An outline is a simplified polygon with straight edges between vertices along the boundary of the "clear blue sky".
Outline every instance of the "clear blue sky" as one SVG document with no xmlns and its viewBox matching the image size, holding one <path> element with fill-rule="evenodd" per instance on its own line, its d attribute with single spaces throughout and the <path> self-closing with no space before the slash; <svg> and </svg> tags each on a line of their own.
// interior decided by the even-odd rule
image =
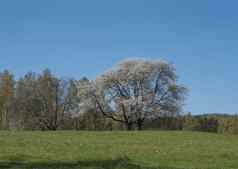
<svg viewBox="0 0 238 169">
<path fill-rule="evenodd" d="M 185 110 L 195 113 L 238 113 L 238 77 L 237 73 L 238 61 L 238 9 L 237 11 L 238 1 L 234 0 L 225 1 L 205 0 L 198 1 L 184 0 L 117 0 L 82 0 L 40 0 L 36 1 L 28 0 L 10 0 L 0 2 L 0 69 L 10 69 L 18 77 L 30 70 L 38 72 L 48 66 L 56 75 L 79 78 L 83 76 L 94 77 L 120 60 L 127 57 L 136 57 L 163 58 L 168 60 L 176 65 L 180 83 L 185 84 L 191 90 L 186 103 Z"/>
</svg>

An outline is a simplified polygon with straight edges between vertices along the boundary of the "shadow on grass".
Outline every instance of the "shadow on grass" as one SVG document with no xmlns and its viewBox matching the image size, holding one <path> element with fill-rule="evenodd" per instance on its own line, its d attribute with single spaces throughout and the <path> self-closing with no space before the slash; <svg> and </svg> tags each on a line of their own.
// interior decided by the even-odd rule
<svg viewBox="0 0 238 169">
<path fill-rule="evenodd" d="M 0 169 L 177 169 L 179 168 L 163 167 L 162 166 L 158 167 L 140 166 L 141 165 L 134 164 L 127 158 L 119 158 L 114 160 L 86 161 L 80 161 L 64 162 L 60 161 L 38 162 L 31 163 L 29 162 L 15 161 L 3 162 L 5 161 L 0 161 Z"/>
</svg>

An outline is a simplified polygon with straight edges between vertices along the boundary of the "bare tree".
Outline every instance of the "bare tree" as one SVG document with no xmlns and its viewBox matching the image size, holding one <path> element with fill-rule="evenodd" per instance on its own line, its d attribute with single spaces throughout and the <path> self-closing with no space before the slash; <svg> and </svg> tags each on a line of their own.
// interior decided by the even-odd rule
<svg viewBox="0 0 238 169">
<path fill-rule="evenodd" d="M 39 129 L 39 127 L 37 123 L 38 121 L 36 117 L 36 114 L 41 111 L 40 106 L 40 100 L 37 96 L 35 92 L 36 85 L 37 83 L 36 74 L 32 72 L 29 72 L 26 74 L 17 81 L 16 85 L 15 98 L 16 102 L 15 109 L 15 115 L 13 118 L 18 129 Z"/>
<path fill-rule="evenodd" d="M 70 91 L 71 88 L 73 83 L 62 79 L 59 79 L 51 74 L 49 70 L 45 70 L 39 77 L 37 80 L 37 84 L 35 90 L 35 92 L 37 96 L 40 101 L 40 112 L 37 113 L 37 116 L 42 129 L 43 128 L 50 130 L 56 130 L 63 121 L 66 114 L 66 113 L 70 113 L 70 112 L 74 107 L 75 106 L 74 102 L 74 98 L 73 91 Z"/>
<path fill-rule="evenodd" d="M 15 97 L 16 102 L 16 106 L 14 121 L 18 124 L 18 128 L 27 129 L 55 130 L 61 128 L 65 128 L 70 123 L 71 119 L 71 114 L 78 108 L 77 86 L 74 80 L 68 80 L 60 79 L 53 75 L 49 70 L 45 70 L 42 74 L 37 75 L 31 72 L 27 73 L 23 78 L 21 78 L 17 81 Z"/>
<path fill-rule="evenodd" d="M 8 70 L 4 70 L 1 74 L 0 72 L 0 128 L 5 129 L 9 129 L 10 116 L 13 114 L 14 110 L 13 108 L 14 104 L 14 100 L 15 84 L 14 76 Z"/>
<path fill-rule="evenodd" d="M 0 128 L 4 129 L 8 129 L 9 127 L 9 123 L 10 117 L 13 113 L 14 100 L 15 84 L 14 76 L 7 70 L 6 70 L 1 73 L 0 74 Z"/>
<path fill-rule="evenodd" d="M 181 109 L 184 98 L 186 92 L 186 88 L 177 84 L 177 79 L 174 66 L 166 61 L 160 60 L 130 59 L 123 61 L 108 71 L 98 76 L 95 81 L 89 81 L 83 85 L 84 90 L 81 94 L 85 99 L 82 104 L 84 108 L 87 107 L 89 108 L 92 102 L 96 103 L 97 108 L 106 117 L 125 124 L 128 130 L 131 130 L 134 123 L 140 131 L 141 130 L 146 119 L 155 118 L 161 115 L 172 115 L 179 112 Z"/>
</svg>

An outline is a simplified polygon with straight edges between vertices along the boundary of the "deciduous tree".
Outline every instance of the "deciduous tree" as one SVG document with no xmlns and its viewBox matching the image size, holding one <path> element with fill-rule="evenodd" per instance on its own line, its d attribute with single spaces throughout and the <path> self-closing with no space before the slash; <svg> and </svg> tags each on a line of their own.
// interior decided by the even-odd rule
<svg viewBox="0 0 238 169">
<path fill-rule="evenodd" d="M 121 62 L 111 69 L 97 77 L 95 81 L 88 82 L 84 87 L 84 95 L 86 96 L 95 102 L 97 107 L 104 116 L 125 124 L 128 130 L 131 130 L 133 125 L 136 125 L 139 130 L 141 130 L 146 119 L 156 118 L 162 115 L 173 115 L 180 112 L 186 91 L 187 91 L 185 87 L 177 83 L 177 78 L 174 66 L 166 61 L 162 60 L 131 59 L 130 59 Z"/>
</svg>

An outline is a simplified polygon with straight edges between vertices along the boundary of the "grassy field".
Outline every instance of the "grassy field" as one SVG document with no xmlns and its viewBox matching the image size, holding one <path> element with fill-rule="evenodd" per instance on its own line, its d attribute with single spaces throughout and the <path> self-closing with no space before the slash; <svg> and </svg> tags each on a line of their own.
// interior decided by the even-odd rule
<svg viewBox="0 0 238 169">
<path fill-rule="evenodd" d="M 68 132 L 0 132 L 0 169 L 141 169 L 214 169 L 238 169 L 238 136 L 191 132 L 159 131 L 129 132 L 75 132 L 72 131 Z"/>
</svg>

